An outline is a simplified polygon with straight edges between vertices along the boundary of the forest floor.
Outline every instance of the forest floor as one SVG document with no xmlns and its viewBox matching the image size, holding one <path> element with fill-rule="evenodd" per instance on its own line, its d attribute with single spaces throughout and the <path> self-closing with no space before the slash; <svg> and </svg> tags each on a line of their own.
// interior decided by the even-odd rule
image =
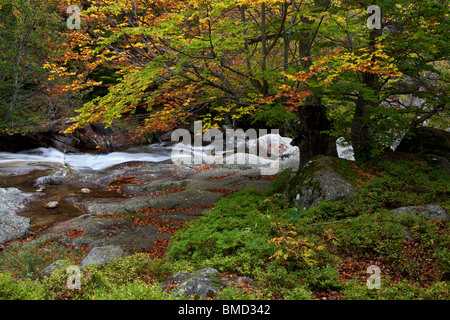
<svg viewBox="0 0 450 320">
<path fill-rule="evenodd" d="M 400 154 L 389 154 L 370 164 L 359 165 L 341 158 L 338 168 L 358 189 L 356 199 L 327 202 L 304 210 L 287 201 L 285 191 L 293 173 L 283 172 L 277 176 L 261 178 L 254 172 L 241 170 L 239 174 L 207 167 L 190 170 L 195 192 L 185 183 L 187 176 L 180 180 L 167 179 L 158 192 L 154 192 L 152 181 L 146 181 L 147 190 L 142 189 L 145 183 L 131 183 L 147 179 L 141 174 L 111 178 L 108 186 L 145 197 L 153 202 L 167 195 L 186 205 L 161 208 L 138 202 L 136 207 L 128 205 L 123 213 L 117 204 L 132 198 L 101 203 L 85 201 L 79 209 L 85 211 L 80 217 L 55 224 L 26 238 L 8 243 L 0 253 L 0 299 L 179 299 L 160 285 L 173 273 L 211 267 L 228 276 L 244 276 L 253 279 L 253 286 L 232 286 L 223 289 L 211 299 L 324 299 L 347 300 L 374 299 L 449 299 L 450 251 L 450 223 L 448 219 L 432 219 L 412 213 L 395 215 L 392 210 L 400 207 L 436 205 L 449 212 L 450 174 L 436 165 L 418 157 Z M 90 267 L 83 271 L 81 290 L 70 290 L 65 286 L 68 275 L 62 270 L 43 278 L 37 276 L 52 262 L 63 259 L 66 264 L 77 265 L 93 247 L 112 243 L 112 239 L 124 239 L 121 230 L 132 229 L 135 236 L 124 248 L 129 254 L 108 264 Z M 193 198 L 199 188 L 219 197 L 210 203 L 203 203 L 200 198 Z M 376 286 L 369 268 L 375 267 L 382 282 Z M 103 227 L 89 229 L 96 222 Z M 156 237 L 148 237 L 150 231 Z M 241 187 L 231 188 L 239 183 Z"/>
</svg>

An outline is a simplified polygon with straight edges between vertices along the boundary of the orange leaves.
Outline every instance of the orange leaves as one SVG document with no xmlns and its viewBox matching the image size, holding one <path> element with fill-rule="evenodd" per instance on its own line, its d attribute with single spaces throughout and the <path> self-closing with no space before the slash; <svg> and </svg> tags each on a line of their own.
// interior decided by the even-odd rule
<svg viewBox="0 0 450 320">
<path fill-rule="evenodd" d="M 218 180 L 231 176 L 235 174 L 235 172 L 232 173 L 223 175 L 210 178 L 206 179 L 206 181 L 213 181 Z"/>
<path fill-rule="evenodd" d="M 260 102 L 265 104 L 270 103 L 274 101 L 279 100 L 283 101 L 285 108 L 290 111 L 297 111 L 299 106 L 302 104 L 305 99 L 313 94 L 311 90 L 298 90 L 297 88 L 287 85 L 283 85 L 279 88 L 283 91 L 275 95 L 266 97 Z"/>
<path fill-rule="evenodd" d="M 135 181 L 135 176 L 131 176 L 129 177 L 120 177 L 115 179 L 111 182 L 109 184 L 108 190 L 119 192 L 120 192 L 123 185 L 133 183 L 131 182 Z"/>
<path fill-rule="evenodd" d="M 71 230 L 66 231 L 66 235 L 72 239 L 73 239 L 87 235 L 82 231 L 84 230 L 78 229 L 73 229 Z"/>
<path fill-rule="evenodd" d="M 208 165 L 202 165 L 204 166 L 199 166 L 193 169 L 193 172 L 198 172 L 212 169 L 214 168 Z"/>
<path fill-rule="evenodd" d="M 151 256 L 156 257 L 163 257 L 165 254 L 169 244 L 169 240 L 163 239 L 158 239 L 154 241 L 153 242 L 153 246 L 149 249 L 142 251 L 144 252 Z M 130 250 L 132 252 L 137 250 Z"/>
<path fill-rule="evenodd" d="M 320 70 L 319 68 L 316 68 L 316 70 L 311 72 L 305 73 L 307 72 L 302 71 L 294 73 L 293 75 L 287 74 L 284 75 L 289 79 L 293 81 L 296 81 L 304 83 L 316 74 L 317 71 L 321 71 Z M 282 89 L 284 91 L 292 90 L 290 89 L 292 88 L 286 85 L 283 85 L 279 88 Z"/>
<path fill-rule="evenodd" d="M 170 194 L 185 191 L 186 189 L 185 185 L 180 187 L 175 188 L 164 190 L 166 191 L 159 192 L 154 195 L 154 197 L 159 197 L 168 194 Z"/>
</svg>

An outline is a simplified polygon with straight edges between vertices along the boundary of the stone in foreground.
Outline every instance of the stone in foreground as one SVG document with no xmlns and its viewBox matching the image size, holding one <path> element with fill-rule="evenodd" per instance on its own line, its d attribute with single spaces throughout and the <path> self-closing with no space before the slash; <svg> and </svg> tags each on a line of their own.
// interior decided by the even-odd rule
<svg viewBox="0 0 450 320">
<path fill-rule="evenodd" d="M 120 257 L 124 255 L 124 251 L 120 248 L 116 246 L 106 246 L 102 247 L 96 247 L 92 249 L 89 253 L 81 262 L 81 267 L 86 267 L 90 265 L 99 265 L 108 263 L 115 259 Z"/>
<path fill-rule="evenodd" d="M 162 285 L 163 290 L 167 290 L 171 287 L 174 287 L 173 292 L 179 296 L 184 296 L 187 298 L 199 296 L 203 298 L 210 297 L 218 293 L 220 289 L 230 285 L 247 286 L 251 286 L 253 282 L 251 279 L 244 277 L 229 277 L 222 275 L 214 268 L 205 268 L 200 270 L 191 272 L 179 272 L 169 277 Z"/>
</svg>

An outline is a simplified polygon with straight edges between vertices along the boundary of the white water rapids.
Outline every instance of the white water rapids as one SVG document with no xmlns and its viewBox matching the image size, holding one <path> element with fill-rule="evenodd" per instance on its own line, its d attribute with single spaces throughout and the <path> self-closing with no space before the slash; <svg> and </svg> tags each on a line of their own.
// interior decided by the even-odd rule
<svg viewBox="0 0 450 320">
<path fill-rule="evenodd" d="M 174 143 L 158 143 L 137 147 L 118 152 L 113 152 L 106 154 L 74 153 L 64 153 L 53 148 L 38 148 L 15 153 L 5 152 L 0 152 L 0 166 L 3 164 L 24 162 L 25 163 L 31 162 L 58 163 L 62 165 L 68 165 L 74 169 L 84 169 L 103 170 L 122 163 L 134 161 L 153 162 L 160 162 L 168 160 L 172 160 L 172 151 L 174 147 Z M 343 146 L 337 142 L 339 157 L 354 160 L 351 146 Z M 299 160 L 298 148 L 290 145 L 290 139 L 285 143 L 290 147 L 288 153 L 292 160 Z M 203 152 L 203 148 L 192 148 L 193 155 L 194 154 Z"/>
<path fill-rule="evenodd" d="M 159 162 L 171 159 L 171 146 L 162 144 L 153 144 L 151 145 L 133 148 L 123 151 L 104 154 L 76 153 L 64 153 L 53 148 L 40 148 L 14 153 L 4 152 L 0 152 L 0 165 L 13 162 L 46 162 L 66 164 L 75 169 L 87 169 L 102 170 L 118 164 L 134 161 Z"/>
</svg>

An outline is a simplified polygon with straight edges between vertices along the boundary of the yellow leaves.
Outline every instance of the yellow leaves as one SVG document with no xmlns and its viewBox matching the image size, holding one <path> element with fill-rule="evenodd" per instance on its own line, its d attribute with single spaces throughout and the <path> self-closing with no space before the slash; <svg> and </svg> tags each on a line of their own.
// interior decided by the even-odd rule
<svg viewBox="0 0 450 320">
<path fill-rule="evenodd" d="M 253 6 L 257 5 L 260 6 L 261 4 L 272 5 L 277 5 L 286 1 L 284 0 L 237 0 L 236 3 L 240 6 L 244 5 L 247 6 Z"/>
<path fill-rule="evenodd" d="M 309 72 L 307 73 L 303 71 L 301 71 L 293 74 L 289 74 L 283 73 L 284 76 L 293 81 L 303 82 L 307 82 L 307 80 L 314 76 L 316 72 Z M 279 88 L 283 87 L 281 88 L 286 91 L 288 90 L 286 85 L 283 85 Z M 325 69 L 325 68 L 318 67 L 316 70 L 317 71 L 321 71 Z"/>
<path fill-rule="evenodd" d="M 287 230 L 283 227 L 279 227 L 280 237 L 276 237 L 269 240 L 268 239 L 268 243 L 273 243 L 276 245 L 277 249 L 271 257 L 273 259 L 281 263 L 287 263 L 289 259 L 296 260 L 303 260 L 307 265 L 311 265 L 317 262 L 312 258 L 316 255 L 316 250 L 319 251 L 324 249 L 324 245 L 319 245 L 317 246 L 306 237 L 299 235 L 294 226 L 290 225 Z"/>
<path fill-rule="evenodd" d="M 306 83 L 314 74 L 320 82 L 320 86 L 325 86 L 335 82 L 339 75 L 345 72 L 360 72 L 376 74 L 382 76 L 393 78 L 401 76 L 402 74 L 393 62 L 394 61 L 384 50 L 384 46 L 376 44 L 375 48 L 363 47 L 353 51 L 345 51 L 342 49 L 334 51 L 330 51 L 324 50 L 322 55 L 316 59 L 314 64 L 310 68 L 310 72 L 300 72 L 293 75 L 287 75 L 288 79 Z"/>
</svg>

